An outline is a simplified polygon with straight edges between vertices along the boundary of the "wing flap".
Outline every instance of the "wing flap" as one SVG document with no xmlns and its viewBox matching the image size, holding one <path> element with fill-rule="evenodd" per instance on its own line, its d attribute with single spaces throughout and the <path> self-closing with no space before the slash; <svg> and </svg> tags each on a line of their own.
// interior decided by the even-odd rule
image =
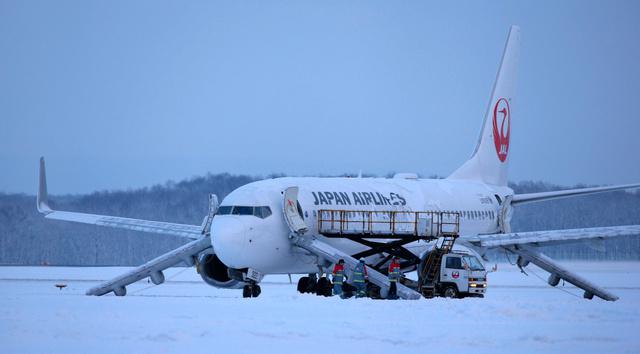
<svg viewBox="0 0 640 354">
<path fill-rule="evenodd" d="M 121 296 L 126 295 L 126 286 L 147 277 L 151 277 L 155 285 L 164 282 L 164 278 L 162 271 L 181 262 L 191 264 L 194 256 L 206 249 L 212 247 L 210 237 L 206 236 L 186 244 L 174 250 L 164 254 L 122 275 L 101 284 L 87 291 L 85 295 L 91 295 L 100 296 L 113 291 L 116 295 Z"/>
<path fill-rule="evenodd" d="M 549 245 L 559 243 L 573 242 L 586 239 L 606 238 L 628 236 L 640 235 L 640 225 L 625 225 L 619 226 L 573 229 L 524 232 L 485 235 L 465 236 L 462 239 L 477 246 L 489 248 L 495 247 L 530 244 L 541 245 Z"/>
</svg>

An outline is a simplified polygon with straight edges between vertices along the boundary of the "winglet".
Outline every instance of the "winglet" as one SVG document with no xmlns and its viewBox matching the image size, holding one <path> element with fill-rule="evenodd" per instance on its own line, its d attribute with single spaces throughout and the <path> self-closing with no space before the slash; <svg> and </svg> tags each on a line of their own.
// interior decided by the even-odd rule
<svg viewBox="0 0 640 354">
<path fill-rule="evenodd" d="M 40 213 L 48 214 L 54 211 L 49 207 L 48 203 L 48 199 L 46 179 L 45 162 L 44 157 L 40 157 L 39 178 L 39 186 L 37 196 L 37 208 Z"/>
</svg>

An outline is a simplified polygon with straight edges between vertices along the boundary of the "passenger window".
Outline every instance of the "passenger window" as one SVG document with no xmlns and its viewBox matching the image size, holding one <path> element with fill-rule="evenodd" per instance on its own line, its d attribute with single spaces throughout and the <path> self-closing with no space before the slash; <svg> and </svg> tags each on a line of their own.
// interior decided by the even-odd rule
<svg viewBox="0 0 640 354">
<path fill-rule="evenodd" d="M 216 214 L 219 215 L 227 215 L 231 213 L 232 206 L 220 206 Z"/>
<path fill-rule="evenodd" d="M 461 258 L 459 257 L 448 257 L 446 263 L 446 268 L 455 269 L 463 269 L 462 264 Z"/>
</svg>

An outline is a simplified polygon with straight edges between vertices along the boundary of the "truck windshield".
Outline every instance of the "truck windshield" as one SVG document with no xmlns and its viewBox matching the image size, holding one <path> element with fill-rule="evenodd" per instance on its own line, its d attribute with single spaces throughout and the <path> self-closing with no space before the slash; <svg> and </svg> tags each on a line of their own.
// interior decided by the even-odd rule
<svg viewBox="0 0 640 354">
<path fill-rule="evenodd" d="M 470 270 L 475 271 L 484 271 L 484 268 L 481 262 L 474 256 L 463 256 L 463 260 L 464 264 L 468 266 Z"/>
</svg>

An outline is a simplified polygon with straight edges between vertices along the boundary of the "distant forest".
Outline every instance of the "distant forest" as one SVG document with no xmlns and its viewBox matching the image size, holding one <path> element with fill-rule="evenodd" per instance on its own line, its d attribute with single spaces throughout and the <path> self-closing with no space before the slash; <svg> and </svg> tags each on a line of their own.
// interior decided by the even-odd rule
<svg viewBox="0 0 640 354">
<path fill-rule="evenodd" d="M 118 265 L 138 265 L 183 244 L 184 240 L 171 236 L 151 234 L 57 221 L 46 220 L 36 211 L 35 196 L 22 194 L 0 194 L 0 265 L 74 265 L 95 266 Z M 207 195 L 212 192 L 223 198 L 233 190 L 257 179 L 249 176 L 224 174 L 210 174 L 206 176 L 136 190 L 95 192 L 87 195 L 72 195 L 50 196 L 50 203 L 54 209 L 192 224 L 200 224 L 207 211 Z M 513 231 L 527 231 L 633 224 L 640 224 L 640 192 L 616 192 L 536 203 L 516 207 L 512 223 Z M 612 239 L 597 243 L 589 242 L 542 248 L 546 254 L 557 259 L 629 260 L 640 260 L 640 236 Z M 526 181 L 509 185 L 517 193 L 537 192 L 569 188 L 538 182 Z M 493 260 L 504 260 L 504 254 L 494 251 Z M 571 188 L 585 187 L 580 185 Z"/>
</svg>

